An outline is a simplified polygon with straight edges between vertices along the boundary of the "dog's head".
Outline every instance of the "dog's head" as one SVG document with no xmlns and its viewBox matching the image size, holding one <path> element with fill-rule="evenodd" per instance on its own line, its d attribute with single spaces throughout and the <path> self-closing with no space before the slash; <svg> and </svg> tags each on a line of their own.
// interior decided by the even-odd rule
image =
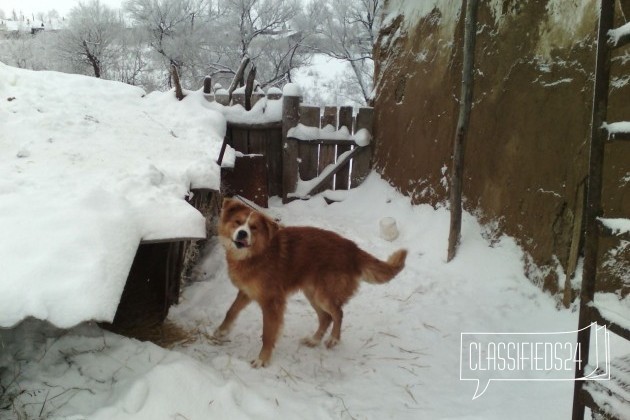
<svg viewBox="0 0 630 420">
<path fill-rule="evenodd" d="M 223 202 L 219 224 L 219 234 L 221 242 L 227 251 L 233 258 L 240 259 L 247 258 L 262 253 L 278 230 L 279 226 L 276 222 L 247 206 L 243 203 L 234 199 L 226 198 Z"/>
</svg>

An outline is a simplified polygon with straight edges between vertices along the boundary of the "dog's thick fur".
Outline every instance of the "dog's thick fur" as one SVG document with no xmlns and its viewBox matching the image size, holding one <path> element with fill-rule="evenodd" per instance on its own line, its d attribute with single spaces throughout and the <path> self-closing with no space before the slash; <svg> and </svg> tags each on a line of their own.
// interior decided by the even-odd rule
<svg viewBox="0 0 630 420">
<path fill-rule="evenodd" d="M 230 279 L 239 291 L 235 300 L 227 312 L 224 320 L 214 333 L 216 339 L 220 340 L 226 336 L 240 311 L 253 300 L 260 305 L 263 315 L 263 325 L 262 348 L 257 360 L 252 361 L 252 366 L 259 367 L 268 365 L 281 325 L 288 295 L 301 289 L 316 311 L 319 321 L 319 327 L 313 336 L 303 339 L 302 343 L 309 346 L 318 346 L 332 321 L 332 331 L 326 345 L 329 349 L 339 342 L 343 312 L 342 307 L 356 291 L 361 279 L 369 283 L 380 284 L 389 281 L 403 269 L 407 251 L 400 250 L 391 255 L 386 263 L 381 261 L 359 248 L 355 243 L 332 232 L 312 227 L 283 227 L 267 217 L 234 199 L 224 199 L 219 224 L 219 239 L 225 248 Z"/>
</svg>

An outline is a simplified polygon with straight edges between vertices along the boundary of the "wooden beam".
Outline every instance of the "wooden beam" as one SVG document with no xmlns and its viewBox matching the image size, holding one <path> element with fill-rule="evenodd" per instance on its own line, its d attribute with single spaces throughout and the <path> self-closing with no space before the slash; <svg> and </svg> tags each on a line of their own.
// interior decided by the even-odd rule
<svg viewBox="0 0 630 420">
<path fill-rule="evenodd" d="M 474 77 L 473 71 L 476 35 L 478 0 L 467 0 L 466 9 L 462 79 L 459 115 L 455 136 L 450 188 L 450 211 L 451 211 L 447 261 L 451 261 L 455 256 L 460 241 L 462 212 L 462 198 L 465 144 L 465 139 L 467 134 L 472 104 L 473 87 Z"/>
<path fill-rule="evenodd" d="M 586 192 L 587 196 L 585 214 L 585 238 L 582 282 L 580 294 L 580 308 L 577 340 L 582 352 L 581 356 L 582 360 L 589 361 L 590 330 L 591 312 L 585 307 L 593 300 L 595 289 L 595 283 L 598 265 L 599 237 L 597 218 L 602 214 L 601 200 L 604 148 L 607 132 L 602 127 L 607 118 L 608 96 L 610 80 L 610 50 L 607 44 L 608 31 L 612 28 L 614 20 L 614 2 L 610 0 L 601 0 L 600 7 L 598 33 L 596 54 L 595 79 L 591 124 L 591 135 L 589 161 L 589 173 Z M 572 411 L 572 420 L 583 420 L 585 411 L 579 397 L 581 393 L 582 381 L 576 380 L 574 384 L 574 395 Z M 575 378 L 582 378 L 584 374 L 584 364 L 575 362 Z"/>
<path fill-rule="evenodd" d="M 335 164 L 335 168 L 319 181 L 305 196 L 311 196 L 319 192 L 320 189 L 336 174 L 348 164 L 351 159 L 360 153 L 365 151 L 366 147 L 356 147 L 351 151 L 344 157 L 340 161 Z"/>
</svg>

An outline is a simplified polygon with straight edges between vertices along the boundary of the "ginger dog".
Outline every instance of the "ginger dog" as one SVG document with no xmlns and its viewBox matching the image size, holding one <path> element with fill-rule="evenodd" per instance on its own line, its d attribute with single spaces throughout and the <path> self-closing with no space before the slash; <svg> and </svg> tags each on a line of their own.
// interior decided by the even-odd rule
<svg viewBox="0 0 630 420">
<path fill-rule="evenodd" d="M 324 344 L 330 349 L 339 343 L 343 313 L 342 308 L 357 290 L 360 279 L 373 284 L 381 284 L 389 281 L 403 269 L 407 251 L 402 249 L 394 252 L 386 263 L 361 250 L 355 243 L 332 232 L 313 227 L 283 227 L 264 215 L 233 199 L 224 199 L 219 224 L 219 238 L 226 251 L 229 275 L 232 282 L 238 289 L 237 297 L 227 312 L 222 323 L 214 332 L 215 339 L 220 340 L 226 337 L 239 313 L 253 300 L 261 306 L 263 317 L 262 348 L 257 359 L 251 362 L 254 368 L 268 366 L 281 327 L 288 296 L 300 289 L 315 310 L 319 320 L 319 327 L 313 335 L 303 339 L 301 343 L 308 346 L 318 346 L 332 322 L 332 332 Z"/>
</svg>

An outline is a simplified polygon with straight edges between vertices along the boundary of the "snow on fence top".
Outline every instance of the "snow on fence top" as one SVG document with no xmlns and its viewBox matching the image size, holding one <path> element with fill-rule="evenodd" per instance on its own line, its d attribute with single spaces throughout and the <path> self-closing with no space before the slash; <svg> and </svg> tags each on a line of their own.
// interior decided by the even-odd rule
<svg viewBox="0 0 630 420">
<path fill-rule="evenodd" d="M 209 106 L 223 114 L 228 122 L 235 123 L 242 123 L 255 124 L 281 121 L 282 117 L 282 99 L 275 100 L 266 97 L 262 97 L 253 105 L 251 110 L 246 110 L 241 104 L 237 104 L 230 106 L 225 106 L 217 102 L 209 102 Z"/>
<path fill-rule="evenodd" d="M 13 68 L 0 63 L 0 230 L 0 266 L 0 327 L 9 327 L 30 316 L 48 321 L 60 327 L 68 327 L 86 320 L 112 321 L 136 250 L 141 240 L 205 236 L 205 221 L 202 215 L 183 199 L 190 188 L 219 188 L 219 169 L 215 163 L 225 130 L 225 117 L 210 109 L 201 92 L 191 92 L 179 103 L 171 93 L 155 93 L 145 96 L 142 90 L 125 84 L 88 77 L 51 72 L 36 72 Z"/>
<path fill-rule="evenodd" d="M 328 125 L 322 128 L 309 126 L 299 123 L 297 126 L 288 130 L 287 136 L 303 141 L 325 140 L 354 142 L 359 146 L 365 146 L 369 144 L 371 140 L 371 135 L 369 131 L 363 128 L 359 130 L 353 136 L 349 131 L 347 127 L 343 126 L 336 130 L 332 125 Z"/>
<path fill-rule="evenodd" d="M 299 87 L 297 84 L 293 83 L 287 83 L 283 88 L 283 95 L 286 96 L 297 97 L 301 96 L 301 92 Z"/>
</svg>

